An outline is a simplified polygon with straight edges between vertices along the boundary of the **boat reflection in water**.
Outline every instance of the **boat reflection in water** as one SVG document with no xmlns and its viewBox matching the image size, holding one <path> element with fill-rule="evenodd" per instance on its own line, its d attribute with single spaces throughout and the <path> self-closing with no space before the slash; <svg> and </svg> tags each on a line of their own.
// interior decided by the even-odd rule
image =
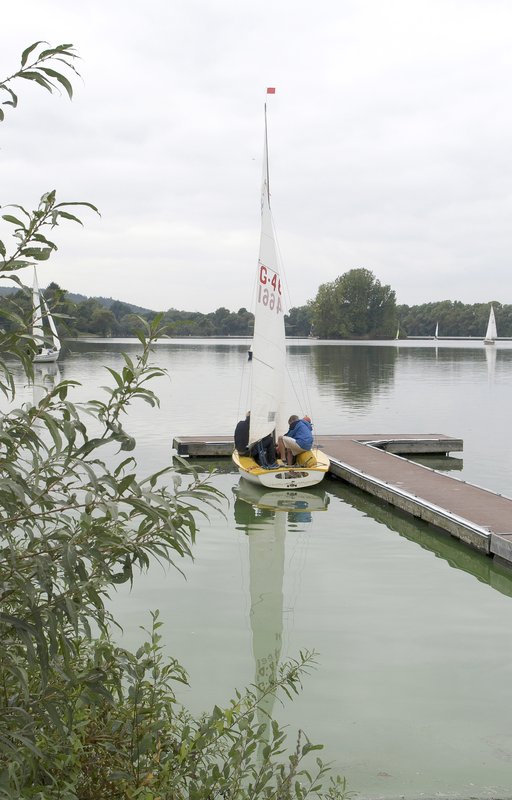
<svg viewBox="0 0 512 800">
<path fill-rule="evenodd" d="M 61 380 L 61 374 L 58 365 L 54 362 L 48 363 L 38 363 L 35 365 L 34 376 L 32 386 L 32 405 L 37 407 L 50 391 L 51 392 Z"/>
<path fill-rule="evenodd" d="M 285 558 L 285 540 L 288 523 L 309 523 L 314 512 L 328 509 L 329 497 L 324 491 L 312 489 L 308 491 L 282 490 L 270 491 L 242 479 L 233 489 L 235 497 L 234 512 L 236 528 L 247 534 L 249 541 L 250 595 L 250 616 L 253 654 L 255 663 L 255 685 L 258 698 L 258 721 L 266 728 L 264 738 L 268 740 L 275 696 L 267 689 L 278 680 L 283 634 L 283 582 Z"/>
</svg>

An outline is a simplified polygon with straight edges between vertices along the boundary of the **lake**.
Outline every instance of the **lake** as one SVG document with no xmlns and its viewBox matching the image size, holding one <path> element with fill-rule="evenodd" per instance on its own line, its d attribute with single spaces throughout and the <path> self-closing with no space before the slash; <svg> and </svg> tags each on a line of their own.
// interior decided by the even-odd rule
<svg viewBox="0 0 512 800">
<path fill-rule="evenodd" d="M 239 477 L 225 460 L 213 481 L 230 499 L 224 514 L 212 513 L 209 523 L 201 523 L 193 562 L 179 562 L 185 576 L 157 565 L 136 581 L 132 592 L 124 586 L 111 601 L 129 647 L 141 642 L 140 626 L 149 624 L 149 609 L 160 608 L 168 652 L 179 659 L 189 672 L 191 687 L 179 695 L 196 712 L 227 702 L 235 687 L 247 686 L 279 659 L 297 656 L 301 649 L 317 650 L 317 667 L 304 681 L 304 691 L 293 703 L 275 704 L 272 712 L 289 726 L 292 748 L 298 726 L 325 748 L 321 756 L 345 776 L 359 798 L 512 798 L 512 573 L 454 540 L 344 484 L 328 478 L 311 492 L 310 505 L 294 497 L 289 512 L 255 507 L 240 489 Z M 291 397 L 288 413 L 310 413 L 317 433 L 442 433 L 464 439 L 464 451 L 456 458 L 422 462 L 509 496 L 512 492 L 512 435 L 511 430 L 512 342 L 489 348 L 477 341 L 367 342 L 288 341 L 289 368 L 295 383 L 308 388 L 307 407 L 298 408 Z M 167 340 L 156 345 L 155 359 L 170 375 L 153 383 L 162 400 L 160 409 L 133 405 L 127 428 L 138 440 L 140 469 L 146 473 L 168 463 L 174 435 L 230 434 L 247 407 L 239 379 L 246 366 L 248 343 L 243 340 Z M 61 378 L 82 382 L 71 394 L 75 401 L 93 397 L 108 378 L 103 366 L 120 367 L 122 351 L 135 352 L 134 340 L 72 341 L 57 368 Z M 20 399 L 31 400 L 33 388 L 20 386 Z M 38 371 L 40 385 L 53 379 L 49 372 Z"/>
</svg>

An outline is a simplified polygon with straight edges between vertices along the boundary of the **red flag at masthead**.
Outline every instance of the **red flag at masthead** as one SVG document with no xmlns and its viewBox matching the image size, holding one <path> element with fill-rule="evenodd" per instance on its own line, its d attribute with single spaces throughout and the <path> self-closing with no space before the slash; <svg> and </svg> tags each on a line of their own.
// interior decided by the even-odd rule
<svg viewBox="0 0 512 800">
<path fill-rule="evenodd" d="M 267 94 L 275 94 L 275 90 L 276 91 L 274 87 L 268 87 L 266 91 Z"/>
</svg>

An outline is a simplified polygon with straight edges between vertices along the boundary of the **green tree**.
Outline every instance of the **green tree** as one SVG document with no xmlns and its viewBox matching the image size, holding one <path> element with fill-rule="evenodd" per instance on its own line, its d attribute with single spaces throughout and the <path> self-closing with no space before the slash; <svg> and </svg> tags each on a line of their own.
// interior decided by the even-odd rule
<svg viewBox="0 0 512 800">
<path fill-rule="evenodd" d="M 401 330 L 405 335 L 433 337 L 437 324 L 439 324 L 439 337 L 470 337 L 483 338 L 487 327 L 491 303 L 465 304 L 459 301 L 444 300 L 413 306 L 400 305 L 397 310 L 401 323 Z M 512 306 L 493 301 L 499 336 L 508 337 L 512 336 Z"/>
<path fill-rule="evenodd" d="M 382 285 L 368 269 L 352 269 L 331 283 L 321 285 L 312 306 L 313 325 L 315 334 L 322 338 L 388 338 L 395 334 L 397 324 L 395 292 L 387 285 Z"/>
<path fill-rule="evenodd" d="M 137 331 L 140 330 L 141 320 L 139 316 L 133 313 L 127 313 L 119 319 L 119 325 L 120 331 L 119 331 L 122 336 L 135 336 Z"/>
<path fill-rule="evenodd" d="M 273 684 L 238 693 L 229 705 L 195 719 L 177 704 L 174 685 L 188 679 L 176 660 L 163 660 L 158 613 L 154 612 L 146 641 L 135 654 L 114 644 L 111 632 L 115 622 L 104 602 L 116 584 L 134 580 L 153 558 L 173 564 L 176 559 L 190 555 L 200 517 L 223 500 L 213 486 L 190 470 L 184 480 L 169 462 L 150 475 L 142 475 L 136 460 L 136 443 L 128 429 L 130 404 L 142 400 L 153 408 L 159 401 L 147 384 L 164 371 L 151 363 L 153 342 L 162 334 L 159 317 L 139 333 L 140 352 L 134 359 L 124 356 L 121 370 L 108 369 L 112 383 L 101 397 L 77 406 L 68 398 L 72 382 L 62 381 L 36 405 L 15 408 L 16 388 L 10 365 L 17 358 L 30 379 L 35 345 L 30 333 L 30 315 L 8 310 L 11 331 L 0 328 L 1 370 L 0 387 L 11 402 L 10 410 L 1 413 L 0 460 L 0 631 L 2 642 L 0 673 L 0 795 L 5 798 L 40 798 L 46 800 L 153 800 L 283 798 L 319 797 L 326 769 L 320 761 L 306 772 L 303 760 L 319 748 L 300 734 L 295 749 L 284 758 L 285 735 L 278 725 L 258 725 L 256 711 L 261 695 L 279 692 L 296 693 L 313 655 L 306 653 L 284 666 Z M 0 274 L 7 276 L 48 257 L 56 247 L 46 234 L 68 220 L 80 221 L 68 203 L 58 203 L 54 192 L 48 192 L 32 213 L 16 205 L 16 215 L 4 214 L 3 219 L 14 226 L 12 242 L 0 243 Z M 63 83 L 58 69 L 72 45 L 43 50 L 22 77 L 49 88 L 41 73 Z M 336 779 L 324 796 L 339 799 L 345 795 L 344 780 Z M 22 66 L 37 46 L 33 45 L 22 55 Z M 13 106 L 16 94 L 1 82 Z"/>
<path fill-rule="evenodd" d="M 110 310 L 101 306 L 94 310 L 90 323 L 92 332 L 104 337 L 115 335 L 118 329 L 117 319 L 111 310 Z"/>
<path fill-rule="evenodd" d="M 116 300 L 110 306 L 110 310 L 115 317 L 117 321 L 120 321 L 122 317 L 133 312 L 131 306 L 126 303 Z"/>
<path fill-rule="evenodd" d="M 300 337 L 307 337 L 311 334 L 312 322 L 312 315 L 311 306 L 306 305 L 303 306 L 291 308 L 289 314 L 285 316 L 285 326 L 287 336 Z"/>
</svg>

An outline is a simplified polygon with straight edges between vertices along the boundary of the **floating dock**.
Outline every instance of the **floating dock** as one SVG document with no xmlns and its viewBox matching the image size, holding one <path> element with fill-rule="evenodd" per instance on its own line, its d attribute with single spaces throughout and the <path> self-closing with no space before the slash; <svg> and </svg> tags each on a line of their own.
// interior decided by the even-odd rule
<svg viewBox="0 0 512 800">
<path fill-rule="evenodd" d="M 331 435 L 319 436 L 316 445 L 329 456 L 331 474 L 444 531 L 483 553 L 512 567 L 512 499 L 409 460 L 405 456 L 425 454 L 447 454 L 463 450 L 463 440 L 440 434 L 368 434 L 364 435 Z M 173 439 L 173 446 L 179 455 L 195 457 L 229 457 L 233 449 L 233 439 L 229 436 L 184 436 Z"/>
</svg>

